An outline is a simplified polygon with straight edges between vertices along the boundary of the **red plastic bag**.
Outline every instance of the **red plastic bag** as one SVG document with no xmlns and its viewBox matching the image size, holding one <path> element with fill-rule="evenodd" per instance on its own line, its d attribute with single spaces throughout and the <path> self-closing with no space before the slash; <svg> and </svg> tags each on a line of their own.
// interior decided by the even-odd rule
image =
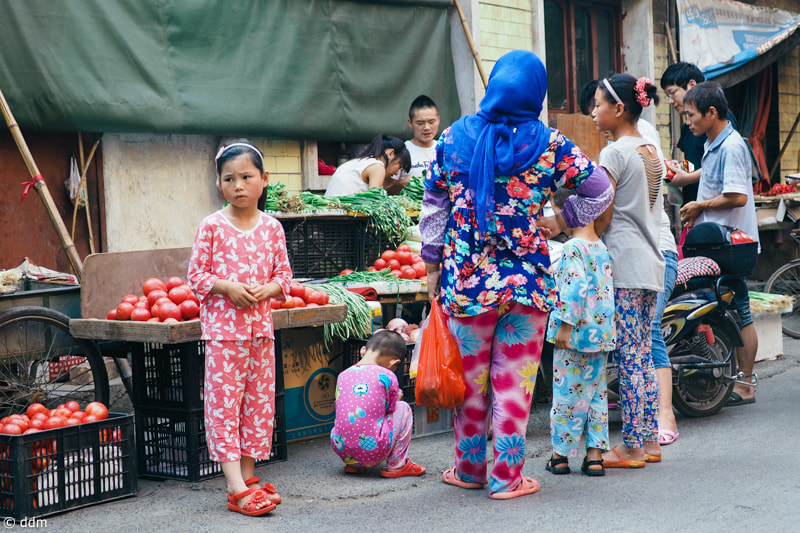
<svg viewBox="0 0 800 533">
<path fill-rule="evenodd" d="M 421 345 L 417 372 L 415 394 L 417 405 L 447 409 L 451 409 L 464 402 L 465 390 L 465 381 L 462 363 L 458 345 L 448 331 L 444 314 L 438 301 L 432 301 L 428 325 L 423 332 L 420 341 Z"/>
</svg>

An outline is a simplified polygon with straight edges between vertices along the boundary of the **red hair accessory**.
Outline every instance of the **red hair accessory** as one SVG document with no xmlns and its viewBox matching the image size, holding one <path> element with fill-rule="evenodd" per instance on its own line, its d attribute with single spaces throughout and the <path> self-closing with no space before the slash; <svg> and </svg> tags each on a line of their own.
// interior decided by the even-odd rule
<svg viewBox="0 0 800 533">
<path fill-rule="evenodd" d="M 648 95 L 646 91 L 646 85 L 653 83 L 649 79 L 645 77 L 640 77 L 637 81 L 635 85 L 636 99 L 639 104 L 643 107 L 648 107 L 650 103 L 651 99 Z"/>
</svg>

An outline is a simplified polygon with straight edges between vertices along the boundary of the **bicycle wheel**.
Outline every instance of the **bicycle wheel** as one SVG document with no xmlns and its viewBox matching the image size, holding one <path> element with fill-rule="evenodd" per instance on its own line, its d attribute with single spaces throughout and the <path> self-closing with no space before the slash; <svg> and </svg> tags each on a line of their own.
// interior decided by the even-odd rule
<svg viewBox="0 0 800 533">
<path fill-rule="evenodd" d="M 792 311 L 782 315 L 782 327 L 783 333 L 793 338 L 800 339 L 800 261 L 793 261 L 782 266 L 771 275 L 766 284 L 764 292 L 788 296 L 793 298 Z"/>
<path fill-rule="evenodd" d="M 24 306 L 9 309 L 0 313 L 0 412 L 7 414 L 24 413 L 27 406 L 33 403 L 41 403 L 50 409 L 72 400 L 78 401 L 82 407 L 91 401 L 100 401 L 108 406 L 109 394 L 108 378 L 103 358 L 93 341 L 71 337 L 69 327 L 69 317 L 50 308 Z"/>
</svg>

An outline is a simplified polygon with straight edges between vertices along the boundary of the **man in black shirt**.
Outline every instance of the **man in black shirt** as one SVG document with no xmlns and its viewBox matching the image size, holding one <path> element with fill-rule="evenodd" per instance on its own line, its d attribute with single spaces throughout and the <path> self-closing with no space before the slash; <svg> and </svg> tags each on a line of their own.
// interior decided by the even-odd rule
<svg viewBox="0 0 800 533">
<path fill-rule="evenodd" d="M 699 83 L 705 81 L 705 77 L 696 65 L 684 62 L 679 62 L 668 67 L 663 73 L 660 84 L 668 99 L 669 104 L 676 110 L 683 121 L 677 146 L 683 153 L 686 160 L 693 164 L 695 171 L 688 174 L 673 168 L 676 177 L 670 182 L 674 185 L 682 187 L 683 204 L 696 200 L 702 159 L 704 152 L 704 144 L 707 138 L 705 134 L 697 137 L 693 135 L 684 119 L 683 97 L 687 91 Z M 739 131 L 739 125 L 729 108 L 727 118 L 737 132 Z"/>
</svg>

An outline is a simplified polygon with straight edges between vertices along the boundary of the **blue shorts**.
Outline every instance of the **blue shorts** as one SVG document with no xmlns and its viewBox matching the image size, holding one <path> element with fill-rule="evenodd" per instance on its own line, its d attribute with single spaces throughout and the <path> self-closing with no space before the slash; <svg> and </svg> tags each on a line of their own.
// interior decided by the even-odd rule
<svg viewBox="0 0 800 533">
<path fill-rule="evenodd" d="M 735 291 L 735 296 L 731 308 L 738 316 L 737 324 L 740 330 L 753 323 L 750 306 L 750 301 L 746 278 L 744 275 L 737 277 L 732 277 L 728 278 L 726 284 Z"/>
</svg>

